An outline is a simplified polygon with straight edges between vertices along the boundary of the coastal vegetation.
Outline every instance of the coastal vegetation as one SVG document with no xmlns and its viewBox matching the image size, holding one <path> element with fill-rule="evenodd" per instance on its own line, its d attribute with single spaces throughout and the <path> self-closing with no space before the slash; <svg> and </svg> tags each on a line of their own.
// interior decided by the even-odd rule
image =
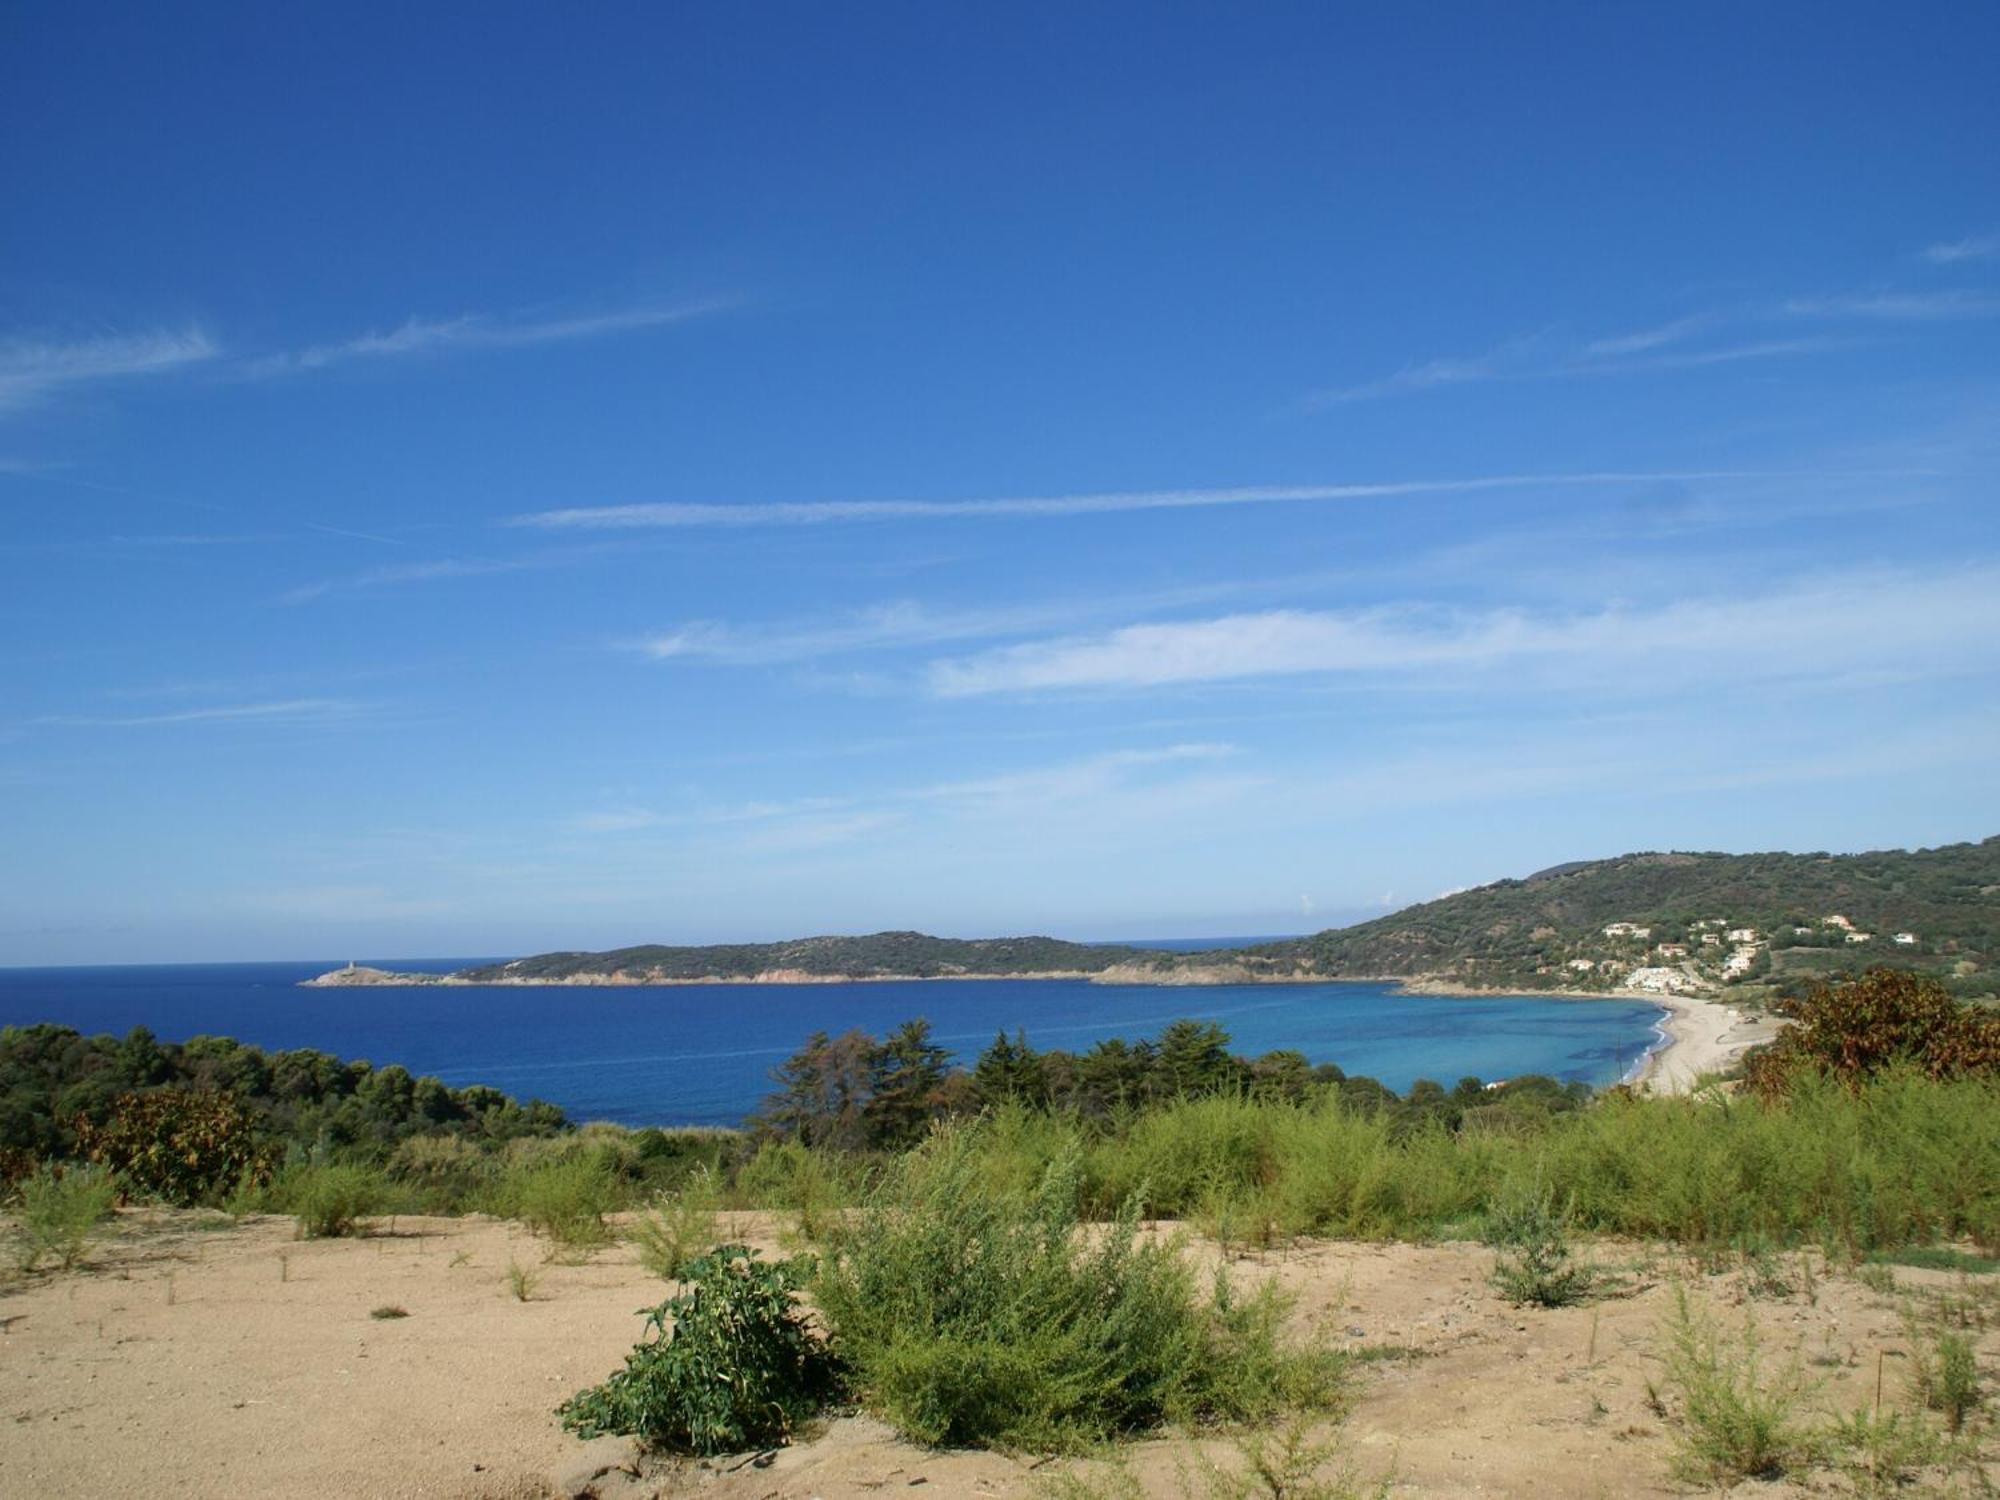
<svg viewBox="0 0 2000 1500">
<path fill-rule="evenodd" d="M 1420 1239 L 1481 1235 L 1531 1200 L 1573 1234 L 1615 1234 L 1701 1245 L 1816 1243 L 1854 1255 L 1963 1237 L 2000 1244 L 2000 1020 L 1929 982 L 1887 970 L 1814 992 L 1776 1045 L 1749 1058 L 1744 1092 L 1663 1099 L 1530 1077 L 1500 1083 L 1419 1081 L 1403 1094 L 1288 1052 L 1241 1058 L 1213 1022 L 1177 1021 L 1152 1039 L 1106 1042 L 1076 1055 L 1001 1036 L 963 1069 L 914 1020 L 884 1038 L 815 1036 L 775 1073 L 772 1098 L 744 1132 L 573 1126 L 551 1107 L 309 1053 L 266 1054 L 215 1038 L 163 1045 L 141 1031 L 121 1040 L 46 1026 L 0 1030 L 0 1148 L 12 1180 L 49 1163 L 93 1162 L 115 1172 L 126 1196 L 296 1215 L 306 1233 L 338 1232 L 375 1213 L 487 1211 L 528 1223 L 561 1253 L 585 1253 L 612 1238 L 611 1216 L 645 1207 L 663 1265 L 701 1252 L 704 1218 L 720 1207 L 769 1207 L 795 1215 L 808 1240 L 826 1234 L 938 1128 L 958 1122 L 983 1180 L 1021 1191 L 1072 1161 L 1079 1213 L 1109 1223 L 1123 1212 L 1195 1222 L 1256 1246 L 1311 1236 Z M 162 1172 L 161 1157 L 195 1166 Z"/>
<path fill-rule="evenodd" d="M 271 1052 L 225 1037 L 197 1036 L 185 1042 L 162 1042 L 142 1026 L 122 1037 L 82 1035 L 67 1026 L 41 1024 L 0 1029 L 0 1181 L 17 1174 L 35 1160 L 97 1158 L 119 1170 L 138 1189 L 180 1204 L 204 1201 L 236 1185 L 246 1171 L 259 1177 L 292 1152 L 387 1154 L 405 1140 L 448 1138 L 490 1146 L 565 1133 L 569 1123 L 556 1107 L 535 1100 L 524 1105 L 484 1085 L 456 1089 L 393 1064 L 380 1068 L 309 1049 Z"/>
<path fill-rule="evenodd" d="M 385 1213 L 486 1211 L 530 1227 L 546 1246 L 540 1263 L 509 1257 L 495 1292 L 545 1302 L 544 1278 L 628 1238 L 637 1263 L 673 1283 L 621 1367 L 561 1406 L 561 1421 L 578 1434 L 628 1433 L 664 1450 L 704 1454 L 789 1441 L 837 1402 L 857 1406 L 918 1445 L 1071 1453 L 1161 1429 L 1225 1435 L 1277 1464 L 1288 1432 L 1318 1472 L 1371 1349 L 1302 1323 L 1270 1276 L 1236 1277 L 1237 1257 L 1324 1240 L 1485 1243 L 1493 1290 L 1522 1317 L 1633 1294 L 1631 1247 L 1678 1247 L 1687 1266 L 1736 1268 L 1747 1309 L 1740 1328 L 1679 1289 L 1660 1331 L 1660 1415 L 1676 1432 L 1678 1473 L 1704 1483 L 1832 1466 L 1883 1482 L 1976 1455 L 1989 1425 L 1977 1338 L 1985 1300 L 1913 1297 L 1886 1263 L 1934 1264 L 1965 1280 L 2000 1251 L 2000 1064 L 1989 1015 L 1929 981 L 1885 969 L 1794 1004 L 1793 1040 L 1754 1055 L 1740 1085 L 1672 1099 L 1535 1080 L 1419 1084 L 1402 1094 L 1288 1054 L 1241 1058 L 1213 1023 L 1179 1021 L 1155 1037 L 1065 1054 L 1002 1035 L 962 1069 L 913 1021 L 882 1038 L 813 1036 L 774 1076 L 773 1098 L 744 1132 L 620 1130 L 468 1090 L 440 1129 L 388 1101 L 437 1097 L 424 1080 L 374 1093 L 363 1065 L 240 1056 L 233 1045 L 82 1038 L 45 1027 L 0 1033 L 10 1149 L 29 1164 L 12 1195 L 30 1277 L 80 1261 L 113 1199 L 207 1202 L 235 1214 L 288 1213 L 307 1239 L 364 1232 Z M 1791 1297 L 1842 1267 L 1906 1312 L 1910 1410 L 1873 1408 L 1836 1427 L 1812 1406 L 1800 1354 L 1765 1355 L 1753 1303 Z M 342 1078 L 351 1087 L 310 1100 L 221 1088 L 190 1059 L 235 1058 L 241 1079 Z M 242 1175 L 143 1175 L 164 1151 L 208 1146 Z M 770 1258 L 741 1243 L 747 1223 L 786 1249 Z"/>
</svg>

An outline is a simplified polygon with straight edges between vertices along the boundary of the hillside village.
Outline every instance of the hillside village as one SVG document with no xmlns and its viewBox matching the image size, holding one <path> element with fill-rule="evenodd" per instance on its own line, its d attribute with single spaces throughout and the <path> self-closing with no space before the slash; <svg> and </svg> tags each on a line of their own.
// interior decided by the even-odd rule
<svg viewBox="0 0 2000 1500">
<path fill-rule="evenodd" d="M 1829 913 L 1808 924 L 1791 923 L 1770 934 L 1724 917 L 1701 918 L 1687 924 L 1612 922 L 1601 927 L 1600 938 L 1612 951 L 1597 956 L 1577 955 L 1562 965 L 1567 988 L 1612 988 L 1660 994 L 1706 994 L 1722 987 L 1754 984 L 1771 973 L 1771 948 L 1860 948 L 1877 943 L 1878 934 L 1860 929 L 1844 914 Z M 1907 957 L 1923 950 L 1923 938 L 1913 931 L 1900 931 L 1887 935 L 1887 944 Z M 1539 965 L 1537 973 L 1558 974 L 1554 965 Z"/>
</svg>

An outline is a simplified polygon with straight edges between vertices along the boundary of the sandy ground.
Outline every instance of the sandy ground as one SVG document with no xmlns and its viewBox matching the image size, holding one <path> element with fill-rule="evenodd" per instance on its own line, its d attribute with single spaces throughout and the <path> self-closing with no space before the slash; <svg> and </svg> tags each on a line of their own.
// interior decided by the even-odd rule
<svg viewBox="0 0 2000 1500">
<path fill-rule="evenodd" d="M 581 1265 L 544 1264 L 543 1248 L 516 1225 L 486 1220 L 401 1220 L 364 1239 L 294 1243 L 289 1222 L 267 1219 L 201 1231 L 194 1216 L 129 1211 L 82 1271 L 17 1280 L 0 1293 L 0 1483 L 8 1495 L 541 1497 L 585 1451 L 551 1416 L 561 1398 L 612 1371 L 641 1330 L 636 1311 L 666 1292 L 618 1246 Z M 1893 1300 L 1817 1263 L 1785 1258 L 1791 1294 L 1751 1299 L 1742 1272 L 1709 1276 L 1667 1254 L 1600 1245 L 1593 1256 L 1623 1270 L 1625 1289 L 1590 1306 L 1550 1311 L 1512 1309 L 1489 1288 L 1484 1249 L 1319 1243 L 1234 1263 L 1244 1281 L 1272 1276 L 1298 1296 L 1298 1322 L 1366 1356 L 1341 1442 L 1361 1474 L 1388 1479 L 1393 1496 L 1532 1495 L 1542 1500 L 1687 1493 L 1667 1480 L 1671 1420 L 1655 1402 L 1661 1318 L 1679 1276 L 1732 1327 L 1753 1312 L 1775 1359 L 1797 1352 L 1815 1386 L 1809 1405 L 1829 1414 L 1903 1396 L 1909 1362 Z M 845 1414 L 771 1458 L 656 1467 L 617 1494 L 856 1498 L 922 1486 L 928 1495 L 1035 1496 L 1068 1464 L 910 1447 L 869 1419 Z M 1980 1358 L 1990 1388 L 2000 1369 L 2000 1279 L 1896 1269 L 1904 1288 L 1953 1289 L 1981 1305 Z M 1125 1459 L 1147 1494 L 1176 1495 L 1192 1450 L 1183 1439 L 1135 1444 Z M 1756 1484 L 1760 1496 L 1844 1493 L 1824 1472 L 1805 1485 Z M 531 1301 L 517 1301 L 506 1284 L 509 1261 L 541 1271 Z M 745 1216 L 730 1230 L 773 1249 L 768 1223 Z M 371 1319 L 385 1305 L 407 1310 L 404 1319 Z"/>
</svg>

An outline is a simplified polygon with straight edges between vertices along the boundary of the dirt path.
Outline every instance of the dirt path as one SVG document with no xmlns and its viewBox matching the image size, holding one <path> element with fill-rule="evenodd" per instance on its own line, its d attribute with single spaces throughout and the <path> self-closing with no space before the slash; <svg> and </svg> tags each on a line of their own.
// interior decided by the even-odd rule
<svg viewBox="0 0 2000 1500">
<path fill-rule="evenodd" d="M 203 1233 L 187 1217 L 128 1213 L 87 1270 L 17 1283 L 0 1296 L 0 1487 L 21 1495 L 541 1497 L 582 1449 L 552 1419 L 557 1401 L 615 1369 L 641 1329 L 635 1311 L 665 1293 L 620 1246 L 581 1265 L 543 1264 L 543 1247 L 516 1225 L 484 1220 L 402 1220 L 367 1239 L 294 1243 L 289 1221 L 259 1220 Z M 1667 1480 L 1669 1429 L 1651 1398 L 1668 1277 L 1692 1269 L 1662 1256 L 1600 1248 L 1626 1268 L 1628 1293 L 1579 1309 L 1515 1311 L 1487 1286 L 1488 1253 L 1474 1246 L 1409 1247 L 1334 1243 L 1234 1262 L 1245 1280 L 1271 1275 L 1299 1296 L 1298 1317 L 1366 1356 L 1344 1444 L 1363 1474 L 1389 1476 L 1396 1496 L 1530 1495 L 1542 1500 L 1685 1493 Z M 865 1418 L 843 1417 L 767 1464 L 690 1466 L 656 1474 L 646 1490 L 733 1497 L 859 1497 L 921 1486 L 928 1495 L 1032 1495 L 1060 1469 L 996 1455 L 917 1450 Z M 1729 1324 L 1753 1310 L 1775 1355 L 1797 1349 L 1826 1413 L 1871 1404 L 1880 1357 L 1889 1400 L 1900 1399 L 1908 1364 L 1892 1299 L 1788 1256 L 1791 1294 L 1749 1299 L 1742 1274 L 1696 1277 L 1697 1291 Z M 1135 1446 L 1126 1461 L 1146 1494 L 1174 1494 L 1190 1449 L 1165 1440 Z M 506 1281 L 510 1261 L 540 1271 L 532 1300 L 515 1300 Z M 1989 1390 L 2000 1370 L 2000 1336 L 1989 1326 L 1977 1334 Z M 2000 1277 L 1968 1282 L 1994 1324 Z M 1903 1285 L 1950 1288 L 1949 1275 L 1897 1269 Z M 768 1224 L 744 1218 L 733 1230 L 772 1250 Z M 1823 1474 L 1812 1489 L 1760 1484 L 1761 1496 L 1828 1492 Z M 407 1318 L 373 1319 L 379 1307 L 402 1307 Z"/>
</svg>

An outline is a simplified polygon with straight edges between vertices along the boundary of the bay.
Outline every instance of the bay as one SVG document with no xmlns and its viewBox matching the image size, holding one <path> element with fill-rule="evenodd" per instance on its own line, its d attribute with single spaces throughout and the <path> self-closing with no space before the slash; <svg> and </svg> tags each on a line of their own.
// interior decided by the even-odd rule
<svg viewBox="0 0 2000 1500">
<path fill-rule="evenodd" d="M 147 1028 L 164 1041 L 223 1034 L 270 1049 L 307 1047 L 435 1075 L 452 1085 L 487 1084 L 523 1099 L 546 1098 L 577 1119 L 623 1123 L 737 1125 L 769 1091 L 769 1074 L 815 1030 L 883 1033 L 912 1016 L 929 1019 L 936 1039 L 967 1063 L 999 1032 L 1023 1031 L 1034 1046 L 1082 1051 L 1101 1039 L 1151 1037 L 1177 1017 L 1214 1020 L 1244 1055 L 1288 1047 L 1403 1091 L 1420 1076 L 1451 1085 L 1468 1074 L 1490 1081 L 1533 1072 L 1602 1086 L 1618 1081 L 1658 1040 L 1659 1007 L 1641 1001 L 1418 995 L 1370 982 L 1227 986 L 1115 986 L 1068 980 L 891 981 L 819 984 L 592 987 L 376 987 L 301 989 L 297 982 L 336 965 L 331 960 L 290 963 L 0 969 L 0 1026 L 53 1022 L 91 1033 Z M 381 967 L 441 974 L 485 959 L 380 960 Z"/>
</svg>

